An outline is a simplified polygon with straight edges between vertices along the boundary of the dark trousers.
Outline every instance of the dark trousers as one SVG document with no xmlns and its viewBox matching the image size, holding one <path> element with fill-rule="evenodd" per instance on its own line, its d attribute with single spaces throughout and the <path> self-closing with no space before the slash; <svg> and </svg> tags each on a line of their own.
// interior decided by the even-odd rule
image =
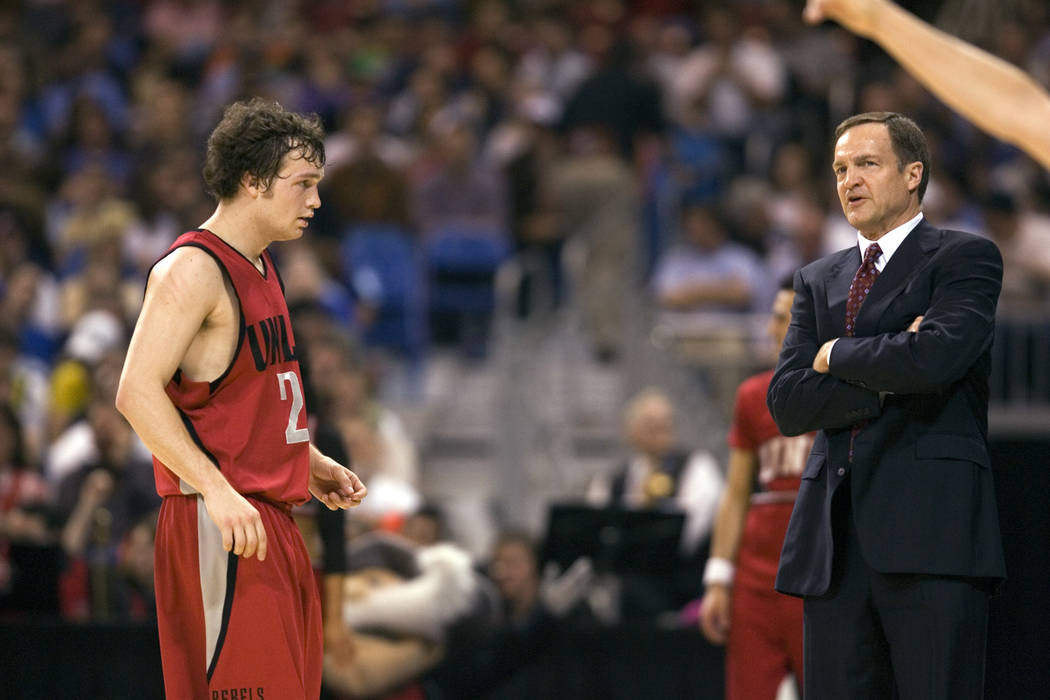
<svg viewBox="0 0 1050 700">
<path fill-rule="evenodd" d="M 806 700 L 877 700 L 897 698 L 904 700 L 977 700 L 983 697 L 988 607 L 988 594 L 978 581 L 956 577 L 909 574 L 882 574 L 872 570 L 863 559 L 850 506 L 849 481 L 839 486 L 833 502 L 835 545 L 831 585 L 826 595 L 804 599 L 804 696 Z"/>
</svg>

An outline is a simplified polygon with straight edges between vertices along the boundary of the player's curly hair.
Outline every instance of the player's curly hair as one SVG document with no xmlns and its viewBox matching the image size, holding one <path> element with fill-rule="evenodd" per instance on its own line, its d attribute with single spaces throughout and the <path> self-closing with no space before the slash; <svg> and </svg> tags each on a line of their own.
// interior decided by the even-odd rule
<svg viewBox="0 0 1050 700">
<path fill-rule="evenodd" d="M 249 100 L 236 102 L 227 107 L 221 120 L 208 139 L 203 175 L 207 191 L 218 200 L 229 199 L 235 196 L 243 176 L 247 174 L 267 189 L 277 175 L 284 155 L 296 150 L 303 158 L 319 167 L 324 166 L 325 156 L 323 141 L 324 131 L 317 115 L 306 116 L 285 110 L 279 103 L 257 97 Z"/>
</svg>

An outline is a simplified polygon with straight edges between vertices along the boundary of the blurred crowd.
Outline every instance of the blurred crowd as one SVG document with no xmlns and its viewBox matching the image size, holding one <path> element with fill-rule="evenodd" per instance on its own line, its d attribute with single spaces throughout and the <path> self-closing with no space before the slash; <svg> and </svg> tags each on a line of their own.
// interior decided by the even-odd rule
<svg viewBox="0 0 1050 700">
<path fill-rule="evenodd" d="M 639 293 L 668 313 L 765 313 L 779 281 L 799 266 L 855 240 L 840 214 L 828 163 L 832 129 L 855 111 L 894 110 L 914 116 L 931 141 L 933 172 L 923 211 L 934 223 L 994 237 L 1006 259 L 1003 309 L 1041 308 L 1050 298 L 1050 178 L 1021 152 L 983 135 L 940 104 L 878 50 L 834 27 L 802 25 L 798 0 L 565 0 L 267 0 L 21 0 L 0 7 L 0 302 L 0 593 L 7 610 L 58 610 L 72 618 L 150 615 L 152 519 L 157 507 L 149 455 L 112 406 L 122 361 L 150 266 L 182 231 L 198 226 L 213 210 L 199 178 L 205 137 L 230 101 L 258 94 L 321 117 L 328 133 L 321 209 L 303 240 L 276 249 L 319 416 L 345 445 L 370 490 L 360 529 L 401 529 L 423 506 L 416 449 L 399 416 L 382 402 L 385 367 L 397 362 L 419 365 L 435 345 L 458 343 L 470 356 L 484 356 L 494 272 L 506 260 L 525 261 L 516 313 L 524 317 L 565 301 L 564 258 L 570 244 L 586 252 L 576 295 L 595 360 L 615 364 L 621 353 L 620 300 Z M 987 27 L 987 47 L 1050 85 L 1050 8 L 1028 1 Z M 19 578 L 22 571 L 50 572 L 54 587 Z"/>
</svg>

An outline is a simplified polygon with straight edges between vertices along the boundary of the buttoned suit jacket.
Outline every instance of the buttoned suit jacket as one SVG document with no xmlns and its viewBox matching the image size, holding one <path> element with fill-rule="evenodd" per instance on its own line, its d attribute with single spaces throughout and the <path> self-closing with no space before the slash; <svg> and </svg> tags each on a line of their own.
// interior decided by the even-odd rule
<svg viewBox="0 0 1050 700">
<path fill-rule="evenodd" d="M 958 576 L 997 581 L 1006 577 L 987 439 L 988 377 L 996 307 L 1002 280 L 1002 259 L 994 243 L 977 235 L 935 228 L 923 220 L 906 237 L 874 283 L 857 316 L 855 336 L 845 337 L 845 309 L 850 284 L 862 260 L 856 245 L 825 257 L 797 271 L 791 322 L 767 396 L 768 405 L 779 428 L 787 436 L 818 430 L 783 545 L 776 583 L 777 591 L 800 596 L 820 596 L 829 589 L 833 557 L 832 497 L 848 473 L 853 515 L 864 560 L 877 572 Z M 837 337 L 827 375 L 812 370 L 812 363 L 822 343 Z M 854 439 L 854 457 L 848 460 L 852 425 L 867 421 Z M 906 332 L 914 317 L 925 316 L 917 333 Z"/>
</svg>

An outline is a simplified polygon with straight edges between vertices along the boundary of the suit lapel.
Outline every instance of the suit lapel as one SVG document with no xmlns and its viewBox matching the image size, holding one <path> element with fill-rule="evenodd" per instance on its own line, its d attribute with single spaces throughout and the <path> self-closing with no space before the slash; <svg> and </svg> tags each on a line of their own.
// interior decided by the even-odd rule
<svg viewBox="0 0 1050 700">
<path fill-rule="evenodd" d="M 939 246 L 940 231 L 929 225 L 924 218 L 915 229 L 905 238 L 873 285 L 869 294 L 858 312 L 856 324 L 856 336 L 870 336 L 880 332 L 879 321 L 892 302 L 907 286 L 925 265 L 932 252 Z"/>
<path fill-rule="evenodd" d="M 861 263 L 861 257 L 858 249 L 855 245 L 842 253 L 839 261 L 829 269 L 826 285 L 828 312 L 834 324 L 834 333 L 828 337 L 841 337 L 845 335 L 845 322 L 846 306 L 849 289 L 854 276 Z"/>
</svg>

